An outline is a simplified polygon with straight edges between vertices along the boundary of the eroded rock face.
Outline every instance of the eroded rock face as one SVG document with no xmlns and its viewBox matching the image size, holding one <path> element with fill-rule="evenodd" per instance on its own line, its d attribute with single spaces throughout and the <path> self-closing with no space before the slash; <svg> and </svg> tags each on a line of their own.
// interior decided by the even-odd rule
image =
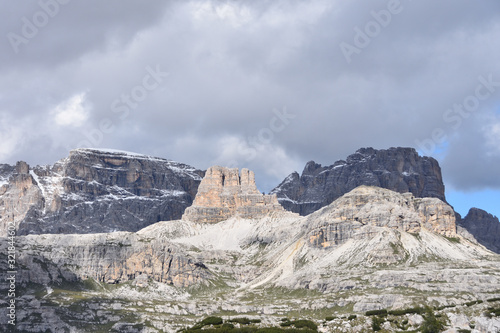
<svg viewBox="0 0 500 333">
<path fill-rule="evenodd" d="M 8 222 L 15 218 L 19 235 L 50 233 L 88 233 L 118 231 L 136 231 L 148 225 L 163 220 L 179 219 L 185 210 L 193 201 L 204 172 L 187 165 L 159 158 L 125 152 L 90 149 L 77 149 L 72 151 L 68 157 L 50 166 L 30 168 L 26 163 L 20 161 L 16 167 L 0 166 L 0 236 L 4 235 Z"/>
<path fill-rule="evenodd" d="M 471 234 L 472 234 L 477 241 L 490 250 L 500 254 L 500 224 L 499 219 L 483 210 L 475 208 L 471 208 L 466 217 L 459 221 L 459 225 L 467 230 Z"/>
<path fill-rule="evenodd" d="M 432 232 L 446 236 L 451 237 L 456 235 L 455 214 L 451 206 L 435 198 L 416 198 L 410 193 L 401 194 L 396 192 L 376 187 L 360 186 L 338 199 L 328 206 L 308 216 L 307 228 L 311 228 L 308 235 L 310 244 L 317 247 L 330 247 L 342 244 L 353 237 L 362 226 L 385 227 L 411 233 L 418 233 L 423 228 Z"/>
<path fill-rule="evenodd" d="M 234 216 L 251 219 L 261 217 L 271 212 L 283 210 L 275 195 L 264 195 L 259 192 L 255 184 L 255 176 L 253 172 L 244 168 L 241 171 L 241 177 L 237 168 L 228 168 L 215 166 L 208 169 L 198 189 L 198 192 L 192 206 L 186 209 L 182 219 L 195 222 L 214 223 L 222 221 Z"/>
<path fill-rule="evenodd" d="M 141 236 L 134 233 L 119 232 L 107 234 L 70 235 L 34 235 L 17 237 L 18 255 L 18 269 L 17 282 L 22 283 L 32 282 L 44 285 L 51 283 L 59 283 L 64 280 L 70 281 L 83 280 L 91 278 L 104 283 L 120 283 L 133 280 L 139 277 L 146 278 L 180 287 L 185 287 L 203 282 L 211 277 L 211 273 L 207 270 L 204 264 L 187 255 L 183 249 L 163 238 L 155 239 Z"/>
<path fill-rule="evenodd" d="M 312 161 L 307 163 L 301 175 L 295 172 L 288 176 L 281 184 L 270 192 L 277 195 L 279 201 L 285 209 L 304 215 L 307 215 L 329 204 L 346 193 L 361 185 L 374 186 L 385 188 L 401 193 L 411 192 L 415 197 L 435 197 L 445 202 L 444 187 L 441 174 L 441 170 L 437 161 L 430 157 L 420 157 L 414 148 L 392 148 L 385 150 L 378 150 L 371 148 L 361 148 L 354 154 L 349 156 L 346 161 L 340 160 L 329 166 L 322 166 Z"/>
<path fill-rule="evenodd" d="M 29 172 L 30 168 L 28 164 L 24 162 L 18 162 L 15 167 L 4 165 L 0 166 L 0 237 L 7 235 L 7 227 L 12 224 L 17 229 L 27 218 L 43 208 L 44 204 L 44 199 L 40 189 Z"/>
</svg>

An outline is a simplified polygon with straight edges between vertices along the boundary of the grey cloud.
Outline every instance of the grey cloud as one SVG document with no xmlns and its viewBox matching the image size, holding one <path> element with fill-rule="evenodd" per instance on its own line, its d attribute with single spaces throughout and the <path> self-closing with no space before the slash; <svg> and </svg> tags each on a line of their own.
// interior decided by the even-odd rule
<svg viewBox="0 0 500 333">
<path fill-rule="evenodd" d="M 33 163 L 48 163 L 64 156 L 70 148 L 93 137 L 97 146 L 129 150 L 171 158 L 206 169 L 212 163 L 234 163 L 255 169 L 262 190 L 269 190 L 291 171 L 301 170 L 306 161 L 313 159 L 324 164 L 330 164 L 362 147 L 416 146 L 418 141 L 431 138 L 433 130 L 441 127 L 449 138 L 445 159 L 434 150 L 434 156 L 442 159 L 445 176 L 457 188 L 480 188 L 493 185 L 484 177 L 468 176 L 469 159 L 474 159 L 482 172 L 496 175 L 497 160 L 491 157 L 481 132 L 490 118 L 482 116 L 456 129 L 443 119 L 444 111 L 474 92 L 479 76 L 491 74 L 500 82 L 500 66 L 497 61 L 500 48 L 499 2 L 491 0 L 479 4 L 468 1 L 400 1 L 402 9 L 348 64 L 339 46 L 341 42 L 353 43 L 356 26 L 362 29 L 374 19 L 371 12 L 385 9 L 391 1 L 257 1 L 115 2 L 80 2 L 73 0 L 26 47 L 18 56 L 13 53 L 6 38 L 0 43 L 1 51 L 0 111 L 11 116 L 0 120 L 4 126 L 16 128 L 22 135 L 9 154 L 0 149 L 0 157 L 7 162 L 23 159 Z M 111 106 L 142 83 L 148 67 L 158 66 L 169 75 L 125 116 Z M 88 118 L 84 124 L 73 127 L 55 125 L 52 112 L 55 106 L 79 93 L 85 93 Z M 0 28 L 3 35 L 20 27 L 20 17 L 28 15 L 39 7 L 8 2 L 11 15 L 3 12 Z M 281 130 L 272 132 L 272 140 L 256 140 L 260 135 L 267 134 L 276 109 L 285 108 L 296 117 Z M 499 107 L 499 90 L 482 103 L 476 114 L 491 115 Z M 103 120 L 108 121 L 114 130 L 98 134 Z"/>
</svg>

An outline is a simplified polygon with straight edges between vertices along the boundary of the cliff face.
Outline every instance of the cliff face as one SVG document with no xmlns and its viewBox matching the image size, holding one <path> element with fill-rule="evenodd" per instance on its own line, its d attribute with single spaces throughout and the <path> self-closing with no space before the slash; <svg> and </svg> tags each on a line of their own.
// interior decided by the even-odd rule
<svg viewBox="0 0 500 333">
<path fill-rule="evenodd" d="M 435 197 L 445 202 L 444 186 L 442 181 L 441 170 L 437 161 L 430 157 L 422 157 L 412 148 L 392 148 L 385 150 L 376 150 L 372 148 L 359 149 L 355 154 L 349 156 L 346 161 L 340 160 L 329 166 L 322 166 L 312 161 L 307 163 L 301 175 L 295 172 L 288 176 L 281 184 L 270 192 L 276 194 L 280 203 L 286 209 L 303 215 L 307 215 L 329 204 L 346 193 L 361 185 L 374 186 L 385 188 L 401 193 L 411 192 L 415 197 Z"/>
<path fill-rule="evenodd" d="M 196 196 L 192 206 L 186 209 L 182 219 L 197 222 L 216 223 L 227 219 L 233 216 L 238 216 L 244 218 L 258 218 L 271 212 L 283 210 L 275 195 L 264 195 L 259 192 L 255 184 L 255 176 L 253 172 L 247 169 L 242 168 L 240 177 L 238 168 L 228 168 L 215 166 L 208 169 L 205 176 L 201 182 Z"/>
<path fill-rule="evenodd" d="M 357 237 L 361 237 L 360 228 L 367 226 L 378 227 L 384 227 L 410 233 L 418 233 L 423 229 L 449 237 L 456 236 L 456 225 L 455 214 L 451 206 L 435 198 L 416 198 L 410 193 L 401 194 L 388 190 L 375 187 L 361 186 L 346 194 L 328 206 L 308 216 L 307 228 L 312 228 L 309 232 L 309 242 L 316 247 L 330 247 L 343 244 L 357 233 Z M 371 228 L 364 228 L 369 233 Z"/>
<path fill-rule="evenodd" d="M 6 224 L 14 220 L 20 234 L 63 233 L 84 233 L 107 232 L 115 230 L 136 231 L 152 223 L 162 220 L 179 219 L 186 208 L 191 204 L 204 173 L 187 165 L 163 159 L 123 152 L 86 149 L 78 149 L 71 152 L 68 157 L 50 166 L 30 168 L 26 163 L 20 161 L 15 168 L 3 165 L 0 169 L 0 215 L 0 236 L 5 235 Z"/>
<path fill-rule="evenodd" d="M 459 221 L 459 225 L 464 228 L 481 244 L 493 252 L 500 253 L 500 223 L 499 219 L 483 210 L 475 208 L 471 208 L 465 218 Z"/>
<path fill-rule="evenodd" d="M 116 284 L 139 279 L 148 279 L 180 287 L 203 283 L 211 276 L 204 264 L 192 258 L 181 248 L 165 239 L 157 238 L 142 237 L 135 233 L 117 232 L 108 234 L 66 235 L 31 235 L 17 238 L 18 256 L 18 268 L 17 281 L 22 284 L 29 282 L 45 285 L 67 281 L 77 281 L 91 278 L 99 282 Z"/>
</svg>

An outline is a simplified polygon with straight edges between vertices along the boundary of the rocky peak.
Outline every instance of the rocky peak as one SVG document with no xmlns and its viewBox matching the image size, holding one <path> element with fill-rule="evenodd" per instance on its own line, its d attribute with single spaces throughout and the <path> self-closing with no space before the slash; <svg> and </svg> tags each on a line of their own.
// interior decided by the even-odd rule
<svg viewBox="0 0 500 333">
<path fill-rule="evenodd" d="M 28 174 L 30 169 L 29 165 L 25 162 L 24 161 L 20 161 L 16 163 L 15 171 L 19 174 Z"/>
<path fill-rule="evenodd" d="M 255 176 L 253 172 L 247 169 L 243 168 L 240 175 L 238 168 L 229 168 L 218 166 L 213 166 L 207 170 L 205 176 L 201 182 L 196 196 L 192 206 L 186 209 L 182 219 L 195 222 L 201 222 L 216 223 L 237 215 L 243 218 L 257 218 L 274 211 L 284 211 L 274 195 L 265 195 L 260 193 L 257 188 L 255 182 Z"/>
<path fill-rule="evenodd" d="M 483 210 L 476 208 L 471 208 L 465 218 L 464 218 L 457 223 L 471 234 L 472 234 L 476 240 L 490 250 L 500 254 L 500 223 L 499 218 Z"/>
<path fill-rule="evenodd" d="M 204 172 L 188 165 L 161 158 L 115 150 L 93 149 L 75 149 L 65 158 L 52 165 L 31 168 L 24 162 L 18 162 L 15 167 L 0 165 L 0 236 L 5 233 L 6 224 L 15 216 L 18 234 L 61 233 L 88 233 L 118 231 L 136 231 L 146 226 L 161 220 L 179 219 L 187 206 L 191 205 Z"/>
<path fill-rule="evenodd" d="M 423 229 L 449 237 L 456 236 L 456 223 L 455 214 L 452 207 L 437 198 L 416 198 L 410 193 L 401 194 L 396 192 L 378 187 L 360 186 L 339 198 L 332 203 L 307 217 L 307 228 L 312 229 L 309 235 L 309 240 L 312 245 L 319 247 L 327 247 L 339 245 L 351 238 L 361 228 L 366 226 L 379 227 L 384 227 L 405 232 L 418 233 Z"/>
<path fill-rule="evenodd" d="M 414 148 L 392 148 L 384 150 L 377 150 L 373 148 L 361 148 L 345 160 L 340 160 L 329 166 L 322 166 L 312 161 L 307 163 L 301 176 L 296 173 L 289 175 L 281 184 L 270 192 L 276 194 L 280 203 L 288 210 L 302 214 L 307 215 L 329 204 L 344 194 L 361 185 L 374 186 L 385 188 L 401 193 L 409 192 L 418 197 L 435 197 L 445 202 L 444 186 L 438 161 L 430 157 L 420 157 Z"/>
</svg>

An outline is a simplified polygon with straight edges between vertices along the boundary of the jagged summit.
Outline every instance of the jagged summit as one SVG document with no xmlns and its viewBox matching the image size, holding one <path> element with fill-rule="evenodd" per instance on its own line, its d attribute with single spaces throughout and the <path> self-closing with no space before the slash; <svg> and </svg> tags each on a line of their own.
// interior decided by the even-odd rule
<svg viewBox="0 0 500 333">
<path fill-rule="evenodd" d="M 475 239 L 487 248 L 497 253 L 500 253 L 500 223 L 499 218 L 483 210 L 476 208 L 471 208 L 466 216 L 459 221 L 459 225 L 464 228 L 475 237 Z"/>
<path fill-rule="evenodd" d="M 373 148 L 361 148 L 344 160 L 340 160 L 329 166 L 323 166 L 313 161 L 307 163 L 301 175 L 296 172 L 291 174 L 271 192 L 277 195 L 279 201 L 285 209 L 305 215 L 309 214 L 327 205 L 344 194 L 361 185 L 376 186 L 402 193 L 410 192 L 417 197 L 435 197 L 445 202 L 444 185 L 442 179 L 441 170 L 437 161 L 430 157 L 421 157 L 414 148 L 403 148 L 399 147 L 382 150 L 377 150 Z"/>
<path fill-rule="evenodd" d="M 222 221 L 236 215 L 245 218 L 253 218 L 260 217 L 274 211 L 283 211 L 283 207 L 279 204 L 275 195 L 265 195 L 259 192 L 256 186 L 254 172 L 243 167 L 240 174 L 238 168 L 229 168 L 218 166 L 213 166 L 207 170 L 205 176 L 201 182 L 196 196 L 192 206 L 187 208 L 182 218 L 183 219 L 195 222 L 204 222 L 213 223 Z"/>
<path fill-rule="evenodd" d="M 136 231 L 146 226 L 161 220 L 179 219 L 184 211 L 192 202 L 204 172 L 188 165 L 165 159 L 127 152 L 105 149 L 75 149 L 70 152 L 69 156 L 52 165 L 31 167 L 26 162 L 18 162 L 16 166 L 1 165 L 0 170 L 0 236 L 5 235 L 7 223 L 14 219 L 19 234 L 60 233 L 88 233 L 118 231 Z"/>
</svg>

